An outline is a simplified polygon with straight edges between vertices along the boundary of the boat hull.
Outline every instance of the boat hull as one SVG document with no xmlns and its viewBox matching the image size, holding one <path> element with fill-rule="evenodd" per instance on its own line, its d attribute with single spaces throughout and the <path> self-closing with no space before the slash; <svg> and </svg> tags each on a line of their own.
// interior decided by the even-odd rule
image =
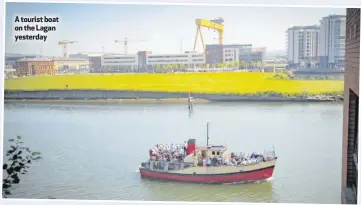
<svg viewBox="0 0 361 205">
<path fill-rule="evenodd" d="M 155 171 L 143 168 L 140 168 L 140 173 L 142 177 L 144 177 L 162 180 L 180 181 L 184 182 L 207 183 L 225 183 L 246 182 L 250 182 L 254 181 L 265 180 L 272 177 L 275 166 L 273 164 L 272 166 L 266 167 L 260 169 L 243 171 L 237 172 L 227 173 L 215 174 L 217 173 L 207 174 L 187 174 L 181 173 L 163 172 Z"/>
</svg>

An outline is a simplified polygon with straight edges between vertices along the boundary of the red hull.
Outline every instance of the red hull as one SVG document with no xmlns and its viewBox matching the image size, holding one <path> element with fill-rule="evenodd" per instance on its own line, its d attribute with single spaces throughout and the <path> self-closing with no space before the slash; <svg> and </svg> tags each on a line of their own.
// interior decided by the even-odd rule
<svg viewBox="0 0 361 205">
<path fill-rule="evenodd" d="M 231 173 L 226 174 L 202 175 L 197 175 L 169 173 L 164 173 L 153 171 L 148 170 L 143 168 L 140 169 L 140 172 L 143 177 L 147 177 L 156 179 L 167 180 L 180 181 L 187 182 L 210 183 L 227 183 L 240 182 L 253 181 L 264 180 L 273 176 L 274 166 L 271 167 L 265 168 L 263 169 L 245 172 Z"/>
</svg>

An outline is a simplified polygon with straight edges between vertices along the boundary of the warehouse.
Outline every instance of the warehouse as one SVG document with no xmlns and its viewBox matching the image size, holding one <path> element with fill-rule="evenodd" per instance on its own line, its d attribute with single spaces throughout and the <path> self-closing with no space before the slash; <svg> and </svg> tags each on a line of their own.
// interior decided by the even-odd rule
<svg viewBox="0 0 361 205">
<path fill-rule="evenodd" d="M 53 58 L 54 64 L 55 67 L 54 67 L 56 74 L 60 74 L 77 73 L 89 73 L 89 61 L 85 59 L 77 58 Z"/>
</svg>

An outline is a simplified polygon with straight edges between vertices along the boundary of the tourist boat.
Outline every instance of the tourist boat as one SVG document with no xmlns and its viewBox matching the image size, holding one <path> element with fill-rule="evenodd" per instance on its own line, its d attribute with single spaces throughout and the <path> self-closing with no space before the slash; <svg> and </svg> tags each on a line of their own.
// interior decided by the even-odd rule
<svg viewBox="0 0 361 205">
<path fill-rule="evenodd" d="M 269 155 L 268 160 L 263 160 L 257 163 L 248 165 L 232 165 L 210 166 L 205 166 L 197 160 L 201 157 L 221 157 L 226 155 L 227 147 L 223 146 L 208 146 L 208 124 L 207 122 L 207 146 L 202 147 L 196 145 L 196 139 L 189 139 L 187 143 L 186 157 L 181 162 L 177 161 L 178 162 L 158 161 L 150 160 L 143 162 L 139 169 L 141 176 L 154 179 L 186 182 L 203 183 L 227 183 L 250 182 L 271 179 L 275 168 L 277 158 L 273 149 L 272 156 Z"/>
</svg>

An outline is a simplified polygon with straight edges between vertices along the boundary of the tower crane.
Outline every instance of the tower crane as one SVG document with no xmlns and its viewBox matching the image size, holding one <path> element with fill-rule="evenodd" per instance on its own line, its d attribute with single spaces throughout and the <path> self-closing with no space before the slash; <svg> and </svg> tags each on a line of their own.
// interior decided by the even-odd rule
<svg viewBox="0 0 361 205">
<path fill-rule="evenodd" d="M 124 47 L 124 54 L 127 54 L 128 52 L 128 43 L 131 42 L 145 42 L 149 40 L 130 40 L 127 38 L 123 38 L 125 39 L 121 41 L 119 40 L 115 40 L 114 43 L 123 43 Z"/>
<path fill-rule="evenodd" d="M 211 20 L 200 19 L 196 19 L 196 24 L 197 28 L 195 40 L 194 44 L 194 48 L 193 50 L 195 51 L 197 43 L 198 33 L 200 34 L 201 42 L 202 40 L 203 51 L 205 51 L 205 46 L 203 36 L 201 31 L 201 27 L 202 27 L 218 31 L 219 36 L 218 41 L 219 39 L 219 45 L 223 45 L 223 39 L 224 27 L 223 22 L 224 22 L 223 18 L 219 17 L 218 18 Z"/>
<path fill-rule="evenodd" d="M 63 45 L 63 57 L 66 58 L 68 54 L 67 51 L 67 44 L 72 44 L 78 42 L 76 41 L 70 41 L 66 40 L 62 40 L 58 42 L 59 45 Z"/>
</svg>

